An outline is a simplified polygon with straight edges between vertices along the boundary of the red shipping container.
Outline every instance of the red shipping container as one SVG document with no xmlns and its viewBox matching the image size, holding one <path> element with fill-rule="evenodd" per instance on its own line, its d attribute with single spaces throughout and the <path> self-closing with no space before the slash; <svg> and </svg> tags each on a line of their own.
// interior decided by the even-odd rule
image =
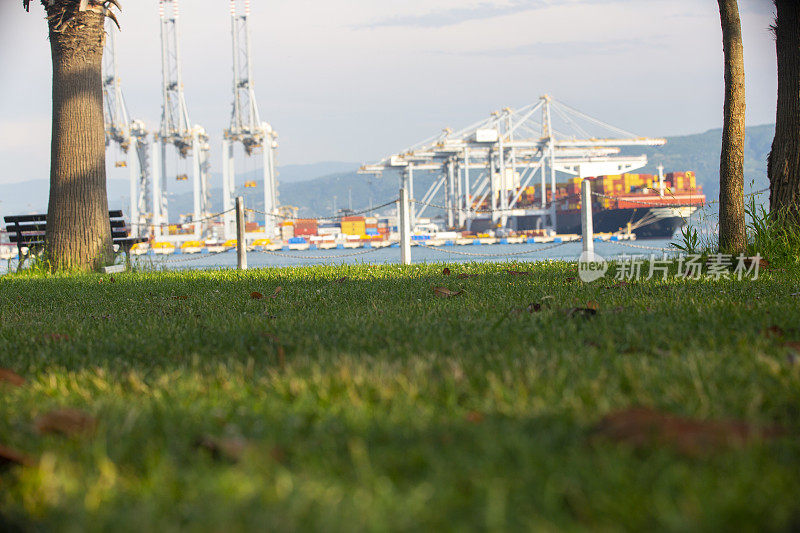
<svg viewBox="0 0 800 533">
<path fill-rule="evenodd" d="M 318 229 L 318 224 L 316 220 L 310 219 L 299 219 L 294 222 L 295 231 L 294 232 L 295 236 L 308 236 L 317 235 Z"/>
</svg>

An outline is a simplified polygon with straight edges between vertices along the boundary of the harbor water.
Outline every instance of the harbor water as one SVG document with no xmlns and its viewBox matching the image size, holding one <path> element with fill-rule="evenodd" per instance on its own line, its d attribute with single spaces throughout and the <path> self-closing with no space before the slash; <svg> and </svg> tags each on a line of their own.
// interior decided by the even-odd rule
<svg viewBox="0 0 800 533">
<path fill-rule="evenodd" d="M 582 244 L 579 240 L 554 246 L 550 243 L 534 244 L 498 244 L 436 247 L 414 246 L 411 253 L 413 263 L 456 263 L 492 261 L 497 262 L 533 262 L 550 260 L 577 261 L 581 255 Z M 315 265 L 368 264 L 396 264 L 400 262 L 400 249 L 389 247 L 372 249 L 342 249 L 270 252 L 256 250 L 248 252 L 248 263 L 250 268 L 274 268 Z M 145 255 L 132 258 L 134 265 L 144 270 L 230 269 L 236 268 L 237 262 L 235 249 L 217 254 L 207 253 L 164 255 Z M 677 253 L 670 245 L 671 240 L 644 240 L 627 242 L 595 241 L 595 252 L 605 259 L 655 255 L 659 257 L 667 250 Z M 0 263 L 0 275 L 16 267 L 16 260 Z"/>
</svg>

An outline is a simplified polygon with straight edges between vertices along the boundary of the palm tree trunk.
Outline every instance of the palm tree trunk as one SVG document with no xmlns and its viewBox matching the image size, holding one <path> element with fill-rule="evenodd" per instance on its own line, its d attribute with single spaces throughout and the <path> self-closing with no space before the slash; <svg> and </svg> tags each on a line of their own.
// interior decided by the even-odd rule
<svg viewBox="0 0 800 533">
<path fill-rule="evenodd" d="M 746 236 L 743 192 L 744 180 L 743 173 L 745 129 L 745 81 L 742 36 L 737 0 L 718 0 L 722 27 L 725 62 L 724 74 L 725 87 L 724 121 L 720 168 L 720 211 L 719 244 L 720 250 L 732 253 L 744 253 L 746 249 Z"/>
<path fill-rule="evenodd" d="M 67 2 L 57 1 L 47 9 L 49 23 L 53 74 L 52 98 L 53 102 L 50 189 L 47 223 L 47 252 L 52 268 L 85 270 L 98 268 L 113 259 L 113 252 L 108 214 L 105 162 L 105 141 L 101 71 L 103 47 L 105 36 L 103 15 L 91 12 L 78 13 L 67 22 L 62 22 L 64 11 L 70 9 Z"/>
<path fill-rule="evenodd" d="M 800 3 L 796 0 L 776 0 L 777 15 L 775 27 L 778 74 L 778 93 L 776 123 L 776 132 L 769 158 L 768 169 L 770 184 L 770 207 L 773 214 L 781 213 L 787 215 L 787 220 L 800 225 Z"/>
</svg>

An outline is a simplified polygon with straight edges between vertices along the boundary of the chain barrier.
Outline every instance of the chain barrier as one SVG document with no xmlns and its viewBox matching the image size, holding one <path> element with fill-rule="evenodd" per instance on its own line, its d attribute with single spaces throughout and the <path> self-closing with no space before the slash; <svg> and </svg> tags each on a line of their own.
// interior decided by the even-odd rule
<svg viewBox="0 0 800 533">
<path fill-rule="evenodd" d="M 501 213 L 504 211 L 510 211 L 518 208 L 509 208 L 505 210 L 499 208 L 494 211 L 487 209 L 476 210 L 457 207 L 448 208 L 443 205 L 411 199 L 410 202 L 419 205 L 436 208 L 446 211 L 457 211 L 465 213 L 482 214 Z M 576 196 L 577 195 L 571 195 L 571 196 L 559 199 L 554 202 L 554 201 L 547 202 L 544 208 L 540 207 L 536 207 L 536 209 L 540 210 L 542 209 L 547 210 L 555 203 L 563 203 Z"/>
<path fill-rule="evenodd" d="M 232 249 L 227 249 L 217 252 L 212 252 L 204 254 L 196 253 L 198 254 L 180 254 L 183 255 L 190 255 L 190 257 L 182 257 L 170 259 L 162 259 L 157 262 L 159 264 L 174 264 L 191 262 L 200 260 L 206 258 L 214 257 L 234 251 L 236 249 L 230 248 Z M 160 255 L 164 256 L 167 254 L 153 254 L 146 257 L 152 258 Z"/>
<path fill-rule="evenodd" d="M 348 254 L 341 254 L 321 256 L 297 255 L 283 253 L 281 252 L 265 250 L 253 250 L 253 252 L 295 259 L 332 260 L 342 258 L 353 257 L 373 253 L 384 248 L 371 248 Z"/>
<path fill-rule="evenodd" d="M 161 228 L 175 226 L 183 227 L 184 226 L 190 226 L 199 223 L 215 219 L 220 217 L 231 212 L 235 211 L 235 207 L 219 213 L 206 216 L 206 217 L 188 222 L 180 223 L 174 223 L 146 224 L 133 224 L 139 227 L 143 226 L 149 228 L 154 228 L 158 227 Z"/>
<path fill-rule="evenodd" d="M 245 210 L 250 212 L 282 219 L 296 219 L 300 218 L 304 220 L 317 220 L 315 221 L 329 220 L 334 221 L 341 220 L 347 217 L 370 213 L 389 206 L 395 205 L 398 199 L 395 199 L 391 201 L 377 206 L 361 210 L 349 212 L 348 214 L 328 216 L 326 217 L 297 217 L 273 213 L 269 213 L 264 211 L 252 208 L 246 208 Z"/>
<path fill-rule="evenodd" d="M 622 198 L 622 200 L 628 203 L 649 207 L 680 207 L 684 204 L 674 205 L 665 205 L 660 202 L 647 202 L 642 200 L 638 200 L 626 198 Z M 613 200 L 619 200 L 619 196 L 611 196 L 596 192 L 592 192 L 592 195 L 601 198 Z M 744 195 L 744 197 L 748 197 L 757 196 L 769 191 L 769 187 L 761 190 L 750 193 Z M 717 200 L 702 203 L 703 207 L 707 207 L 720 202 Z M 685 204 L 690 206 L 697 204 Z M 670 195 L 674 199 L 674 195 Z"/>
<path fill-rule="evenodd" d="M 620 241 L 615 241 L 612 243 L 632 248 L 650 250 L 668 252 L 675 252 L 679 250 L 671 248 L 653 247 L 642 245 L 632 244 L 628 242 Z"/>
<path fill-rule="evenodd" d="M 444 253 L 458 255 L 478 257 L 509 257 L 522 256 L 541 252 L 557 248 L 568 244 L 568 242 L 555 243 L 556 244 L 536 249 L 519 252 L 515 252 L 498 254 L 486 254 L 463 252 L 426 245 L 419 245 L 420 247 L 437 251 Z"/>
</svg>

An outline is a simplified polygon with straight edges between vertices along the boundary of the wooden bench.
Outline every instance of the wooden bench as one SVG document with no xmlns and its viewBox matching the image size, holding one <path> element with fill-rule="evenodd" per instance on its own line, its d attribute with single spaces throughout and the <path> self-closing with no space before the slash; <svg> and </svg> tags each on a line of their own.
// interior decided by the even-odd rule
<svg viewBox="0 0 800 533">
<path fill-rule="evenodd" d="M 42 249 L 45 244 L 46 224 L 47 214 L 35 214 L 31 215 L 8 216 L 4 217 L 6 228 L 10 238 L 10 242 L 17 245 L 20 263 L 28 256 Z M 126 259 L 129 259 L 130 249 L 137 243 L 146 242 L 148 238 L 139 238 L 129 237 L 122 210 L 109 211 L 109 220 L 112 236 L 113 244 L 126 254 Z M 27 254 L 23 254 L 23 248 L 28 248 Z"/>
</svg>

